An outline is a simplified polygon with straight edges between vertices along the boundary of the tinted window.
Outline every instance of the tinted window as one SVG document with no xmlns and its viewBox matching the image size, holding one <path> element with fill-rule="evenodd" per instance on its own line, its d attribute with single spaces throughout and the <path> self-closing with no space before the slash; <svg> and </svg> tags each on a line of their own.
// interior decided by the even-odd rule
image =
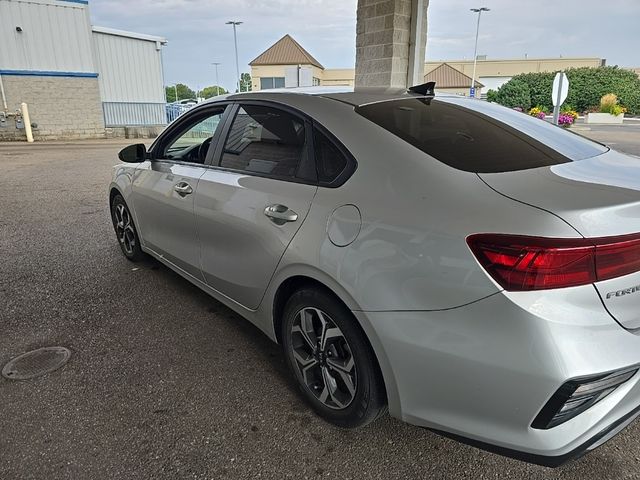
<svg viewBox="0 0 640 480">
<path fill-rule="evenodd" d="M 239 109 L 231 127 L 224 146 L 223 154 L 220 166 L 227 168 L 266 175 L 281 177 L 294 177 L 301 161 L 306 154 L 304 123 L 296 117 L 286 112 L 269 107 L 245 105 Z"/>
<path fill-rule="evenodd" d="M 359 106 L 355 111 L 442 162 L 461 170 L 480 173 L 512 171 L 558 164 L 594 156 L 606 152 L 606 147 L 524 114 L 484 102 L 468 100 L 411 98 Z"/>
<path fill-rule="evenodd" d="M 325 183 L 330 183 L 338 177 L 347 166 L 348 160 L 331 140 L 319 131 L 315 129 L 314 134 L 314 149 L 317 172 L 319 181 Z"/>
<path fill-rule="evenodd" d="M 219 125 L 224 112 L 224 107 L 216 111 L 194 116 L 193 120 L 183 125 L 178 131 L 171 134 L 171 137 L 166 140 L 163 147 L 156 158 L 159 158 L 184 161 L 196 163 L 204 163 L 211 140 Z"/>
</svg>

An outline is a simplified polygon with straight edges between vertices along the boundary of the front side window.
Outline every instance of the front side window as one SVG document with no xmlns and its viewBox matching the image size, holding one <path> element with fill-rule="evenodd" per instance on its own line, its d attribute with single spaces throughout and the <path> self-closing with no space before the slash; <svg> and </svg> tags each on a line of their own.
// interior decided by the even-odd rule
<svg viewBox="0 0 640 480">
<path fill-rule="evenodd" d="M 564 163 L 598 155 L 606 151 L 606 147 L 529 116 L 484 102 L 452 98 L 442 99 L 408 98 L 357 106 L 356 112 L 443 163 L 460 170 L 477 173 L 491 173 L 521 170 Z"/>
<path fill-rule="evenodd" d="M 220 166 L 229 169 L 282 178 L 295 178 L 299 166 L 308 154 L 305 143 L 305 129 L 304 122 L 295 116 L 281 110 L 270 107 L 250 105 L 240 107 L 231 126 L 224 145 Z"/>
<path fill-rule="evenodd" d="M 176 160 L 204 164 L 212 138 L 219 126 L 224 112 L 224 107 L 211 112 L 203 113 L 195 116 L 192 122 L 187 123 L 164 144 L 164 146 L 156 157 L 169 160 Z"/>
</svg>

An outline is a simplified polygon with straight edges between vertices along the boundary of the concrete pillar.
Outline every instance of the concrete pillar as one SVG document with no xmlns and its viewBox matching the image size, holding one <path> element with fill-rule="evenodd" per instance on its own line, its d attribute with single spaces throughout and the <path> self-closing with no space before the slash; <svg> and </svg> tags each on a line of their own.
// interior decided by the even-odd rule
<svg viewBox="0 0 640 480">
<path fill-rule="evenodd" d="M 357 13 L 355 88 L 368 86 L 385 87 L 398 87 L 402 88 L 423 82 L 426 41 L 428 0 L 358 0 Z"/>
</svg>

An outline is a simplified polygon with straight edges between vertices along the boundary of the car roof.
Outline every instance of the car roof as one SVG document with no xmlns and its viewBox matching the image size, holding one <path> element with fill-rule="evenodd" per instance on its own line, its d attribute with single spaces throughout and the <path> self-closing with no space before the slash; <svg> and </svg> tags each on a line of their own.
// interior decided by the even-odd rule
<svg viewBox="0 0 640 480">
<path fill-rule="evenodd" d="M 286 97 L 301 95 L 306 95 L 317 96 L 334 100 L 354 106 L 359 106 L 367 104 L 391 100 L 423 97 L 423 95 L 409 92 L 405 89 L 401 88 L 360 87 L 355 91 L 354 87 L 342 86 L 316 86 L 314 87 L 303 87 L 281 88 L 239 93 L 235 93 L 214 97 L 208 101 L 217 101 L 225 99 L 235 100 L 248 99 L 258 99 L 263 98 L 272 100 L 274 95 Z M 449 95 L 436 93 L 436 97 L 446 97 L 465 98 L 458 95 Z"/>
</svg>

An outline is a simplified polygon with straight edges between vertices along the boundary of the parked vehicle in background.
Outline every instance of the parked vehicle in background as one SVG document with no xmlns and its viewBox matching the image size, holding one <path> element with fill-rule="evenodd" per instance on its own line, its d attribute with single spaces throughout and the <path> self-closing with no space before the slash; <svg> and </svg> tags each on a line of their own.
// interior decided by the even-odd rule
<svg viewBox="0 0 640 480">
<path fill-rule="evenodd" d="M 312 89 L 316 94 L 272 91 L 232 95 L 199 104 L 168 127 L 148 149 L 136 144 L 121 151 L 109 192 L 113 223 L 123 253 L 134 262 L 149 254 L 255 324 L 281 346 L 293 376 L 308 404 L 324 419 L 342 427 L 363 426 L 388 411 L 397 418 L 498 453 L 549 466 L 557 466 L 603 444 L 640 414 L 640 165 L 636 159 L 562 129 L 498 105 L 457 96 L 433 96 L 431 84 L 400 92 L 340 92 L 335 89 Z"/>
</svg>

